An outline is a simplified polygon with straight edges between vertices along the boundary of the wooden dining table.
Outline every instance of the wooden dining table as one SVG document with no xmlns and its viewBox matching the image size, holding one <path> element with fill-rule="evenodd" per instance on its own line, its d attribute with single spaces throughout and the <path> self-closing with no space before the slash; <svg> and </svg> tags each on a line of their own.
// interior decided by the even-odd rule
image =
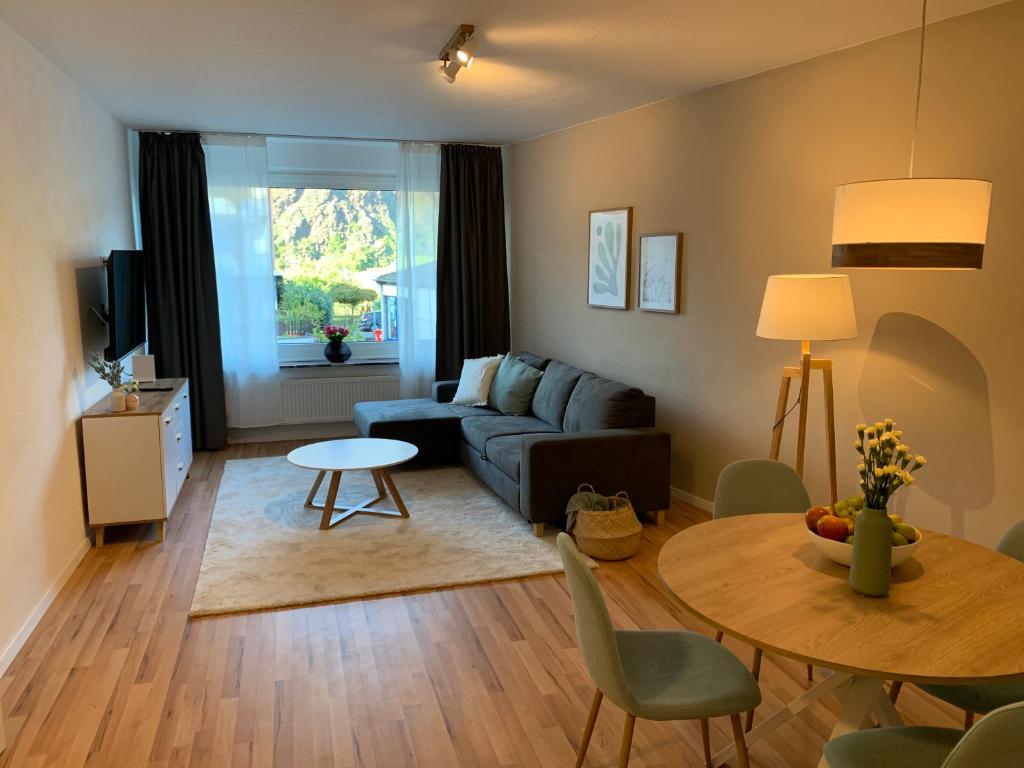
<svg viewBox="0 0 1024 768">
<path fill-rule="evenodd" d="M 828 559 L 816 549 L 801 515 L 775 513 L 726 518 L 695 525 L 673 536 L 659 553 L 658 570 L 663 583 L 686 609 L 718 630 L 767 652 L 825 669 L 819 681 L 783 708 L 770 714 L 746 735 L 751 746 L 830 692 L 840 700 L 840 714 L 830 738 L 866 727 L 872 720 L 885 727 L 903 724 L 883 685 L 884 681 L 948 684 L 999 682 L 1024 677 L 1024 563 L 973 543 L 927 530 L 913 557 L 893 570 L 891 594 L 881 599 L 856 594 L 848 584 L 849 569 Z M 736 756 L 734 745 L 712 757 L 716 767 Z"/>
</svg>

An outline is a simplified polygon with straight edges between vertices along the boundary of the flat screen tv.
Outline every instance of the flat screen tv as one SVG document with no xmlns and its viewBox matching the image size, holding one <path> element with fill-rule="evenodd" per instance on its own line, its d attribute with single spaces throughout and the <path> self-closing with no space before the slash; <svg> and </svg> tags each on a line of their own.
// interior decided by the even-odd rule
<svg viewBox="0 0 1024 768">
<path fill-rule="evenodd" d="M 106 264 L 107 278 L 107 299 L 108 345 L 105 351 L 105 358 L 111 361 L 120 359 L 146 341 L 145 298 L 143 253 L 139 251 L 115 251 L 111 252 Z"/>
</svg>

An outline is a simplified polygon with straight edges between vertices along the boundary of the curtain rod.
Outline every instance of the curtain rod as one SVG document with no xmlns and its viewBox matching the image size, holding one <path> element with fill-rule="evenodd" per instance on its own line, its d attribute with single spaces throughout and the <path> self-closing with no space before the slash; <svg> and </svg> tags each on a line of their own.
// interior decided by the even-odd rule
<svg viewBox="0 0 1024 768">
<path fill-rule="evenodd" d="M 433 144 L 456 144 L 500 148 L 507 145 L 479 142 L 464 142 L 442 141 L 407 140 L 388 138 L 379 138 L 336 136 L 318 136 L 299 134 L 265 133 L 253 132 L 217 131 L 182 129 L 168 129 L 142 128 L 131 126 L 125 126 L 130 130 L 138 132 L 173 133 L 195 133 L 211 135 L 234 136 L 261 136 L 269 138 L 300 139 L 335 141 L 354 141 L 404 143 L 402 142 Z"/>
</svg>

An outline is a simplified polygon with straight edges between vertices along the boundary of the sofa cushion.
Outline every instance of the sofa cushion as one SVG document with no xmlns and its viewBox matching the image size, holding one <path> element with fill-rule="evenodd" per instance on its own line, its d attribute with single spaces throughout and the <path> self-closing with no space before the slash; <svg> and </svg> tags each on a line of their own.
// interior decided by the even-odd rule
<svg viewBox="0 0 1024 768">
<path fill-rule="evenodd" d="M 551 361 L 545 370 L 533 398 L 532 407 L 533 414 L 547 423 L 561 429 L 569 400 L 583 372 L 578 369 L 558 361 Z"/>
<path fill-rule="evenodd" d="M 489 457 L 487 448 L 488 442 L 493 438 L 508 435 L 516 435 L 538 433 L 550 433 L 559 431 L 539 419 L 521 416 L 481 416 L 462 419 L 461 428 L 463 439 L 484 457 Z"/>
<path fill-rule="evenodd" d="M 549 363 L 551 362 L 549 358 L 541 357 L 526 351 L 521 351 L 512 355 L 516 358 L 538 370 L 544 371 Z"/>
<path fill-rule="evenodd" d="M 542 376 L 543 372 L 511 356 L 506 356 L 502 361 L 492 383 L 488 399 L 488 406 L 506 415 L 523 416 L 529 412 L 536 388 Z"/>
<path fill-rule="evenodd" d="M 484 357 L 464 360 L 458 386 L 452 402 L 456 404 L 471 406 L 485 406 L 493 379 L 503 357 L 502 355 Z"/>
<path fill-rule="evenodd" d="M 487 459 L 507 476 L 518 483 L 520 479 L 520 463 L 523 435 L 510 435 L 491 438 L 487 443 Z"/>
<path fill-rule="evenodd" d="M 582 374 L 569 400 L 563 423 L 565 432 L 581 432 L 608 429 L 649 427 L 654 425 L 654 399 L 644 394 L 642 390 L 624 385 L 587 372 Z"/>
</svg>

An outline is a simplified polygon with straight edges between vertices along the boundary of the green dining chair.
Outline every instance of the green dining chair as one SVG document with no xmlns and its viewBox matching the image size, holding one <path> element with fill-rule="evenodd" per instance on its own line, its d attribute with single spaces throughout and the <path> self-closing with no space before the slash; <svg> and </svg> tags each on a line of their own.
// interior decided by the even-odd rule
<svg viewBox="0 0 1024 768">
<path fill-rule="evenodd" d="M 1016 702 L 1024 702 L 1024 680 L 1014 680 L 1009 682 L 962 685 L 919 684 L 920 688 L 930 694 L 965 711 L 965 729 L 970 729 L 976 713 L 986 714 L 994 710 Z M 1024 522 L 1020 522 L 1008 529 L 996 545 L 996 551 L 1024 562 Z M 902 687 L 901 682 L 894 682 L 890 692 L 891 699 L 895 702 Z M 1024 766 L 1024 757 L 1020 763 Z"/>
<path fill-rule="evenodd" d="M 838 737 L 826 743 L 823 753 L 829 768 L 1020 768 L 1024 763 L 1024 701 L 995 710 L 981 720 L 968 733 L 954 729 L 923 727 L 896 727 L 864 730 Z"/>
<path fill-rule="evenodd" d="M 749 768 L 744 734 L 739 714 L 757 706 L 761 699 L 759 686 L 745 666 L 728 649 L 699 633 L 661 630 L 635 631 L 615 630 L 596 579 L 569 535 L 560 532 L 557 542 L 572 598 L 577 636 L 584 662 L 597 687 L 581 739 L 575 768 L 582 767 L 604 695 L 626 712 L 618 762 L 619 768 L 625 768 L 629 763 L 635 720 L 639 718 L 661 721 L 700 719 L 705 761 L 710 767 L 709 717 L 730 716 L 740 768 Z"/>
<path fill-rule="evenodd" d="M 762 513 L 781 513 L 804 512 L 812 505 L 800 476 L 789 466 L 778 460 L 740 460 L 728 465 L 720 474 L 715 495 L 713 515 L 715 519 Z M 755 679 L 759 679 L 763 656 L 763 649 L 755 648 L 751 670 Z M 754 713 L 752 709 L 746 716 L 745 729 L 749 731 L 753 723 Z M 813 680 L 813 667 L 807 664 L 807 680 Z M 716 633 L 716 640 L 720 642 L 725 634 L 720 631 Z"/>
</svg>

